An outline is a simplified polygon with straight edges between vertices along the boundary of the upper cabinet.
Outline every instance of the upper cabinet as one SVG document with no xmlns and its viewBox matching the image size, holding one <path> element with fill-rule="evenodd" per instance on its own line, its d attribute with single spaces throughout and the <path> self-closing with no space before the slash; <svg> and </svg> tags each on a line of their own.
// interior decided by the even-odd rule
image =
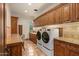
<svg viewBox="0 0 79 59">
<path fill-rule="evenodd" d="M 78 22 L 79 20 L 79 3 L 77 3 L 76 6 L 76 18 Z"/>
<path fill-rule="evenodd" d="M 36 26 L 41 26 L 55 24 L 59 24 L 71 22 L 75 22 L 79 21 L 79 4 L 77 3 L 78 4 L 74 3 L 70 3 L 68 4 L 61 4 L 57 6 L 51 10 L 37 18 L 37 19 L 34 20 L 34 22 Z M 39 25 L 37 25 L 37 24 L 38 24 Z"/>
<path fill-rule="evenodd" d="M 55 22 L 55 13 L 56 12 L 52 11 L 48 13 L 48 22 L 49 26 L 50 24 L 54 24 Z"/>
<path fill-rule="evenodd" d="M 65 22 L 70 20 L 70 4 L 67 4 L 61 7 L 63 8 L 62 12 L 63 11 L 62 15 L 63 14 L 62 16 L 63 18 L 64 23 Z"/>
<path fill-rule="evenodd" d="M 57 8 L 55 11 L 55 12 L 54 16 L 55 14 L 54 18 L 55 24 L 61 24 L 63 22 L 62 17 L 62 8 Z"/>
<path fill-rule="evenodd" d="M 65 23 L 66 22 L 75 22 L 76 20 L 76 4 L 67 4 L 62 7 L 63 8 L 63 12 L 62 15 L 63 13 L 62 17 Z"/>
<path fill-rule="evenodd" d="M 71 5 L 70 9 L 71 8 L 70 10 L 71 14 L 70 13 L 71 17 L 71 21 L 73 22 L 77 21 L 76 16 L 76 4 L 74 3 L 69 5 Z"/>
</svg>

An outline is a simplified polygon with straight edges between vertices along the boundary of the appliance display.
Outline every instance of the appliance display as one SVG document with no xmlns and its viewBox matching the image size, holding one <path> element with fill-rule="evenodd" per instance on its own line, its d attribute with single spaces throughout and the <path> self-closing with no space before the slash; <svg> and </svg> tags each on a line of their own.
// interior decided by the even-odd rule
<svg viewBox="0 0 79 59">
<path fill-rule="evenodd" d="M 53 45 L 54 47 L 53 43 L 54 44 L 53 40 L 55 39 L 53 38 L 59 37 L 59 29 L 53 28 L 51 29 L 47 29 L 42 33 L 42 37 L 43 45 L 42 50 L 46 55 L 50 56 L 54 54 L 53 49 L 54 51 Z"/>
</svg>

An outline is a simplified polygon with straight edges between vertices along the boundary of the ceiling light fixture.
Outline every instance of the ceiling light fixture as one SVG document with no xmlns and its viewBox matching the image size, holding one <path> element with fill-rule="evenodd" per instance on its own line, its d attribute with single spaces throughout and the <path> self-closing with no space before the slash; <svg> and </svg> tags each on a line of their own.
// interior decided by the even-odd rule
<svg viewBox="0 0 79 59">
<path fill-rule="evenodd" d="M 28 3 L 28 5 L 32 5 L 32 3 Z"/>
<path fill-rule="evenodd" d="M 25 12 L 28 12 L 26 9 Z"/>
</svg>

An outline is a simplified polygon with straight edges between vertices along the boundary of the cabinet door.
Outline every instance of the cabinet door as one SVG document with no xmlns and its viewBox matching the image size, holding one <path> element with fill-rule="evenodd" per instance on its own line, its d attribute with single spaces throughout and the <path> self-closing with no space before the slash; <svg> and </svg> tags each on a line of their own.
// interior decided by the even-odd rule
<svg viewBox="0 0 79 59">
<path fill-rule="evenodd" d="M 12 46 L 8 47 L 9 51 L 9 56 L 22 56 L 22 44 L 18 43 L 17 42 L 17 46 L 15 42 L 14 46 Z"/>
<path fill-rule="evenodd" d="M 63 43 L 59 41 L 55 40 L 54 45 L 54 55 L 57 56 L 65 56 L 66 51 L 65 47 L 66 49 L 66 47 L 65 43 Z"/>
<path fill-rule="evenodd" d="M 71 22 L 73 22 L 77 21 L 76 18 L 76 5 L 77 4 L 73 3 L 71 4 L 70 5 L 70 14 Z"/>
<path fill-rule="evenodd" d="M 49 25 L 50 25 L 50 22 L 48 18 L 49 14 L 47 12 L 46 17 L 46 24 Z"/>
<path fill-rule="evenodd" d="M 79 3 L 76 3 L 76 18 L 78 22 L 79 20 Z"/>
<path fill-rule="evenodd" d="M 60 7 L 55 10 L 55 15 L 54 13 L 55 17 L 54 15 L 55 19 L 55 23 L 57 24 L 59 24 L 63 23 L 63 16 L 62 18 L 63 14 L 63 9 L 64 8 Z"/>
<path fill-rule="evenodd" d="M 64 23 L 65 22 L 70 21 L 70 4 L 67 4 L 63 6 L 63 10 L 61 11 L 63 11 L 63 15 L 62 15 Z"/>
<path fill-rule="evenodd" d="M 59 9 L 59 13 L 60 17 L 59 15 L 60 20 L 59 18 L 59 22 L 61 25 L 64 21 L 63 20 L 63 16 L 62 18 L 63 14 L 63 7 L 60 7 Z"/>
<path fill-rule="evenodd" d="M 54 15 L 55 17 L 55 13 L 56 12 L 52 11 L 48 13 L 48 24 L 50 25 L 55 23 L 55 19 Z"/>
<path fill-rule="evenodd" d="M 56 9 L 55 12 L 55 24 L 59 24 L 60 17 L 60 13 L 59 9 Z"/>
<path fill-rule="evenodd" d="M 41 16 L 40 19 L 40 26 L 43 26 L 44 24 L 44 16 Z"/>
<path fill-rule="evenodd" d="M 58 46 L 53 47 L 55 48 L 55 53 L 54 51 L 55 55 L 56 56 L 65 56 L 65 48 L 57 45 Z"/>
<path fill-rule="evenodd" d="M 48 18 L 48 14 L 46 14 L 42 17 L 44 17 L 43 22 L 44 25 L 48 25 L 49 23 Z"/>
<path fill-rule="evenodd" d="M 70 44 L 69 51 L 69 55 L 72 56 L 79 56 L 79 45 L 74 44 Z"/>
<path fill-rule="evenodd" d="M 40 19 L 41 18 L 37 19 L 37 26 L 40 26 Z"/>
</svg>

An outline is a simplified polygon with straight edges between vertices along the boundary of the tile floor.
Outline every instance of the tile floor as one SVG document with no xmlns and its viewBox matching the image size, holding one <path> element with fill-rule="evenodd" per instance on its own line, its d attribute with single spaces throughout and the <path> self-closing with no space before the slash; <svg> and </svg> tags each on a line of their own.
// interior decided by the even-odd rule
<svg viewBox="0 0 79 59">
<path fill-rule="evenodd" d="M 28 40 L 24 41 L 25 52 L 23 49 L 23 56 L 46 56 L 37 46 L 37 45 L 32 42 L 33 41 Z"/>
</svg>

